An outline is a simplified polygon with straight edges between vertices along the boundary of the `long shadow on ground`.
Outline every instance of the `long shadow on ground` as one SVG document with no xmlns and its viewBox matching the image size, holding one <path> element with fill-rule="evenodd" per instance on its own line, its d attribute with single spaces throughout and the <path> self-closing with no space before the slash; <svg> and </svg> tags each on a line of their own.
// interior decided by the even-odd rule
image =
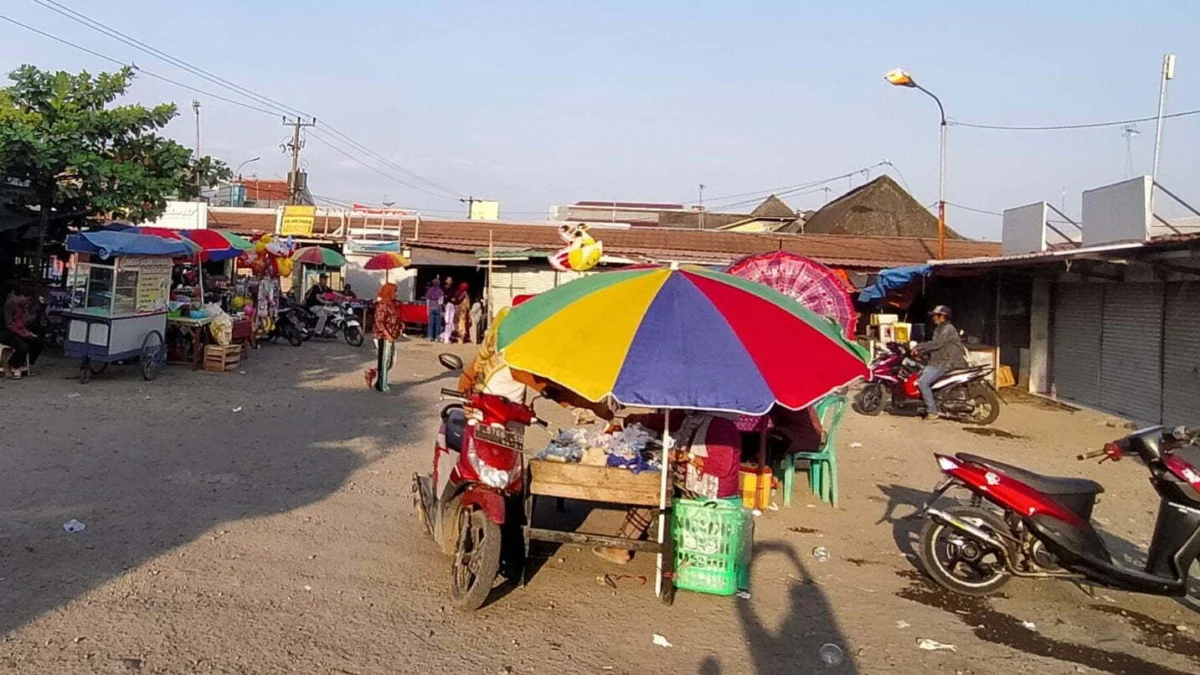
<svg viewBox="0 0 1200 675">
<path fill-rule="evenodd" d="M 140 565 L 188 543 L 222 523 L 283 513 L 320 501 L 339 489 L 352 473 L 386 453 L 389 447 L 415 440 L 417 403 L 404 386 L 395 387 L 389 396 L 369 391 L 356 374 L 353 389 L 330 386 L 331 372 L 344 373 L 369 358 L 369 348 L 306 345 L 300 348 L 269 346 L 255 352 L 243 366 L 246 375 L 197 373 L 173 367 L 155 382 L 144 382 L 132 368 L 112 368 L 86 386 L 65 380 L 75 363 L 50 359 L 38 378 L 3 385 L 0 431 L 0 635 L 7 634 Z M 74 535 L 63 532 L 63 522 L 74 518 L 84 522 L 87 529 Z M 344 356 L 351 360 L 327 370 L 328 358 Z"/>
</svg>

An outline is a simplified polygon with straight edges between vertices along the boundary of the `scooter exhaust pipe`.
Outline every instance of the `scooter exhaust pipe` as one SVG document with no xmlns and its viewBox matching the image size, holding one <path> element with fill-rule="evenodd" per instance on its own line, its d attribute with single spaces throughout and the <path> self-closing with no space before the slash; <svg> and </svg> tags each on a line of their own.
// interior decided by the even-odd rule
<svg viewBox="0 0 1200 675">
<path fill-rule="evenodd" d="M 979 540 L 987 543 L 1005 555 L 1007 561 L 1008 548 L 1003 541 L 978 527 L 937 509 L 928 509 L 926 515 L 940 524 L 955 528 L 972 536 Z"/>
</svg>

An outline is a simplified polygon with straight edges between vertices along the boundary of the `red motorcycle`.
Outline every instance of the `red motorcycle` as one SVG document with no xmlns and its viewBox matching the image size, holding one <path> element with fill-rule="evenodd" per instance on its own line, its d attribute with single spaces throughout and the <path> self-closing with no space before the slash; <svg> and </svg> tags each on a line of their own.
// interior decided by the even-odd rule
<svg viewBox="0 0 1200 675">
<path fill-rule="evenodd" d="M 1200 551 L 1200 472 L 1192 462 L 1198 462 L 1200 430 L 1180 427 L 1171 431 L 1156 425 L 1106 445 L 1104 449 L 1078 456 L 1079 461 L 1099 457 L 1101 462 L 1118 459 L 1131 452 L 1148 468 L 1151 484 L 1162 498 L 1144 569 L 1134 569 L 1118 564 L 1089 520 L 1102 485 L 1087 479 L 1048 477 L 972 454 L 935 455 L 944 477 L 919 515 L 927 519 L 920 541 L 920 558 L 928 575 L 941 586 L 964 595 L 982 596 L 994 593 L 1014 577 L 1068 580 L 1147 594 L 1186 596 L 1189 570 Z M 938 509 L 931 506 L 951 487 L 965 488 L 971 492 L 970 504 Z"/>
<path fill-rule="evenodd" d="M 451 596 L 454 606 L 464 610 L 476 610 L 484 604 L 500 571 L 505 542 L 521 543 L 524 431 L 531 424 L 545 425 L 529 407 L 495 395 L 465 393 L 451 389 L 442 389 L 442 398 L 455 401 L 441 410 L 442 423 L 435 443 L 432 473 L 427 476 L 413 474 L 414 504 L 426 528 L 445 553 L 452 556 Z M 438 360 L 448 369 L 461 372 L 464 363 L 456 355 L 442 354 Z"/>
<path fill-rule="evenodd" d="M 888 343 L 885 351 L 870 363 L 870 376 L 866 384 L 856 395 L 851 407 L 861 414 L 873 416 L 885 411 L 892 415 L 921 416 L 926 414 L 926 407 L 916 383 L 924 365 L 914 357 L 905 345 Z M 998 418 L 1000 410 L 1000 395 L 986 378 L 992 371 L 991 367 L 978 366 L 947 371 L 933 383 L 932 389 L 942 416 L 972 424 L 989 425 Z"/>
</svg>

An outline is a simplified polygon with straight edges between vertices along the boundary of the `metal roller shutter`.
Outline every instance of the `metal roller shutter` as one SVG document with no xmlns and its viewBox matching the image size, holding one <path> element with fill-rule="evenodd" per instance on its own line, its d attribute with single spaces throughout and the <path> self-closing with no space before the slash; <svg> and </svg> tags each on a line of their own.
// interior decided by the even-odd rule
<svg viewBox="0 0 1200 675">
<path fill-rule="evenodd" d="M 1200 317 L 1200 281 L 1168 285 L 1167 291 L 1163 343 L 1163 370 L 1162 421 L 1167 424 L 1179 424 L 1200 425 L 1200 326 L 1196 325 Z"/>
<path fill-rule="evenodd" d="M 1159 422 L 1162 413 L 1161 370 L 1163 306 L 1164 285 L 1155 283 L 1105 284 L 1100 372 L 1101 387 L 1100 408 L 1142 422 Z"/>
<path fill-rule="evenodd" d="M 1102 308 L 1102 288 L 1094 284 L 1057 284 L 1055 291 L 1055 301 L 1053 319 L 1052 346 L 1053 390 L 1058 398 L 1093 407 L 1100 405 L 1099 373 Z"/>
</svg>

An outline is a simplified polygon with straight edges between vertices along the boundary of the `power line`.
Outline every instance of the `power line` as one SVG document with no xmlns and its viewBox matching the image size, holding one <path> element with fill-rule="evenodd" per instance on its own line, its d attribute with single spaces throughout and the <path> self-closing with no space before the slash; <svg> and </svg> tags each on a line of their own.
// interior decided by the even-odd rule
<svg viewBox="0 0 1200 675">
<path fill-rule="evenodd" d="M 824 179 L 795 185 L 748 192 L 737 195 L 729 195 L 723 198 L 719 198 L 715 201 L 732 197 L 772 192 L 776 197 L 799 196 L 806 193 L 800 192 L 812 188 L 818 188 L 823 185 L 853 176 L 862 173 L 867 172 L 871 169 L 891 165 L 887 162 L 882 162 L 860 168 L 853 171 Z M 746 205 L 760 200 L 756 198 L 736 202 L 716 204 L 711 208 L 728 208 Z"/>
<path fill-rule="evenodd" d="M 113 57 L 109 56 L 46 32 L 1 14 L 0 19 L 44 37 L 122 67 L 129 67 L 139 73 L 200 94 L 257 112 L 273 116 L 277 113 L 233 99 L 228 98 L 172 79 L 144 69 L 132 63 L 127 63 Z"/>
<path fill-rule="evenodd" d="M 1139 118 L 1104 122 L 1054 125 L 1014 126 L 980 124 L 951 120 L 947 121 L 948 125 L 970 128 L 990 130 L 1025 131 L 1071 130 L 1112 127 L 1157 120 L 1157 115 Z M 1177 112 L 1163 115 L 1164 119 L 1178 118 L 1200 114 L 1200 109 Z"/>
<path fill-rule="evenodd" d="M 323 137 L 319 134 L 310 130 L 307 135 L 362 166 L 371 170 L 386 178 L 411 189 L 419 191 L 436 198 L 457 201 L 457 198 L 448 197 L 414 185 L 404 180 L 386 172 L 364 161 L 360 158 L 335 145 L 331 140 Z"/>
<path fill-rule="evenodd" d="M 287 115 L 314 118 L 312 114 L 280 102 L 169 54 L 90 17 L 52 0 L 31 0 L 36 4 L 165 62 L 264 105 L 278 110 Z M 459 193 L 424 177 L 384 157 L 339 129 L 327 123 L 323 126 L 343 142 L 374 158 L 381 163 L 419 182 L 458 198 Z"/>
<path fill-rule="evenodd" d="M 988 215 L 1002 217 L 1004 213 L 959 204 L 951 202 L 946 202 L 947 205 L 967 211 Z"/>
</svg>

